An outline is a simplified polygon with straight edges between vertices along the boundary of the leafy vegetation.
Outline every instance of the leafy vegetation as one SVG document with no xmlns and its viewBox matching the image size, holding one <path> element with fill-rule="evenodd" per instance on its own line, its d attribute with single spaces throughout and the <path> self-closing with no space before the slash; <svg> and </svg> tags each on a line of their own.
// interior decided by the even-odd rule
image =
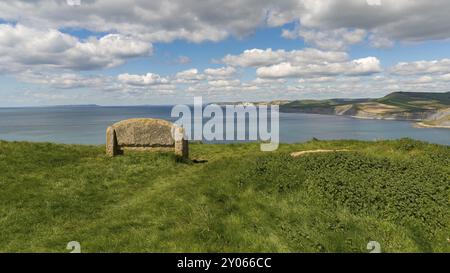
<svg viewBox="0 0 450 273">
<path fill-rule="evenodd" d="M 197 162 L 179 163 L 172 154 L 135 152 L 114 158 L 104 156 L 104 147 L 17 142 L 0 142 L 0 252 L 68 252 L 65 248 L 69 241 L 79 241 L 84 252 L 367 252 L 366 246 L 369 241 L 379 241 L 384 252 L 450 252 L 450 159 L 450 148 L 407 139 L 393 141 L 363 142 L 355 141 L 324 141 L 314 140 L 307 143 L 284 145 L 275 153 L 261 153 L 257 143 L 217 145 L 191 144 L 191 157 Z M 296 158 L 291 157 L 289 153 L 316 149 L 345 149 L 350 151 L 307 155 Z"/>
</svg>

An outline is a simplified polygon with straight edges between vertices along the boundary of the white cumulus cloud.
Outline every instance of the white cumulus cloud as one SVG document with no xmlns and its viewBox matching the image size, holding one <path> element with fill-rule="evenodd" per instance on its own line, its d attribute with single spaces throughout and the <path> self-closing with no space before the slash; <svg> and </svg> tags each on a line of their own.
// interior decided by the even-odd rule
<svg viewBox="0 0 450 273">
<path fill-rule="evenodd" d="M 396 65 L 391 69 L 392 73 L 400 75 L 410 75 L 433 74 L 445 74 L 450 73 L 450 59 L 441 59 L 439 60 L 424 61 L 406 62 L 401 62 Z"/>
<path fill-rule="evenodd" d="M 211 68 L 205 69 L 204 74 L 210 77 L 211 78 L 228 78 L 232 76 L 236 73 L 236 69 L 232 67 L 223 67 L 221 68 L 215 68 L 217 69 Z"/>
<path fill-rule="evenodd" d="M 152 73 L 148 73 L 144 75 L 137 75 L 125 73 L 126 74 L 122 74 L 118 75 L 117 79 L 122 83 L 133 86 L 142 86 L 161 85 L 170 84 L 170 80 L 157 74 Z"/>
<path fill-rule="evenodd" d="M 264 50 L 260 49 L 252 49 L 246 50 L 239 55 L 228 55 L 223 58 L 222 62 L 228 65 L 246 67 L 256 67 L 267 66 L 277 64 L 284 62 L 289 62 L 297 64 L 309 64 L 329 62 L 341 62 L 348 59 L 348 53 L 341 51 L 324 51 L 312 48 L 308 48 L 301 50 L 286 51 L 284 50 L 273 50 L 269 48 Z"/>
<path fill-rule="evenodd" d="M 276 65 L 265 67 L 261 67 L 257 69 L 257 76 L 263 78 L 279 78 L 302 77 L 312 77 L 335 76 L 344 75 L 351 76 L 368 75 L 381 72 L 382 70 L 379 59 L 373 57 L 368 57 L 347 62 L 301 65 L 296 66 L 288 62 L 284 62 Z"/>
<path fill-rule="evenodd" d="M 14 26 L 0 23 L 0 70 L 7 71 L 21 71 L 34 67 L 38 69 L 47 68 L 79 70 L 92 70 L 102 68 L 108 68 L 120 65 L 130 58 L 149 55 L 152 53 L 152 45 L 132 38 L 117 34 L 110 34 L 98 39 L 93 37 L 84 41 L 72 36 L 53 29 L 37 29 L 18 24 Z"/>
</svg>

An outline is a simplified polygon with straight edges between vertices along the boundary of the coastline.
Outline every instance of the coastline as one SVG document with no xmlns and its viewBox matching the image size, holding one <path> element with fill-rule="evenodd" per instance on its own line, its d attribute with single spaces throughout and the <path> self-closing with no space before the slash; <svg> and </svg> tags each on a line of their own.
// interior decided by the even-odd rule
<svg viewBox="0 0 450 273">
<path fill-rule="evenodd" d="M 444 129 L 450 129 L 450 126 L 438 125 L 434 125 L 426 124 L 422 122 L 417 122 L 412 125 L 416 128 L 427 128 Z"/>
<path fill-rule="evenodd" d="M 424 121 L 422 120 L 416 120 L 412 119 L 410 120 L 406 119 L 386 118 L 367 117 L 355 116 L 351 116 L 351 117 L 356 119 L 371 120 L 377 120 L 396 121 L 407 121 L 412 122 L 412 126 L 415 128 L 420 128 L 427 129 L 425 128 L 444 129 L 450 129 L 450 126 L 442 125 L 433 125 L 424 123 Z"/>
<path fill-rule="evenodd" d="M 371 120 L 392 121 L 401 121 L 412 122 L 414 128 L 424 128 L 445 129 L 450 129 L 450 126 L 442 125 L 432 125 L 424 123 L 425 121 L 426 120 L 416 119 L 409 119 L 390 117 L 386 117 L 364 116 L 352 115 L 338 114 L 324 113 L 326 112 L 320 113 L 312 113 L 300 111 L 282 111 L 282 110 L 279 112 L 288 113 L 310 114 L 311 114 L 334 116 L 348 117 L 360 120 Z"/>
</svg>

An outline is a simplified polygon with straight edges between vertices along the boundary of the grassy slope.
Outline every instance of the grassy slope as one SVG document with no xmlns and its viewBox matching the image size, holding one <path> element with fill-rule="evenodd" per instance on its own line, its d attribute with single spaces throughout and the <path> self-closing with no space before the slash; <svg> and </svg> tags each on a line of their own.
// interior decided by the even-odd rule
<svg viewBox="0 0 450 273">
<path fill-rule="evenodd" d="M 281 109 L 289 109 L 308 110 L 316 108 L 333 109 L 333 111 L 336 106 L 339 106 L 358 103 L 371 101 L 368 99 L 357 99 L 353 100 L 349 99 L 348 100 L 342 99 L 331 99 L 327 100 L 305 100 L 293 101 L 289 103 L 285 104 L 281 106 Z"/>
<path fill-rule="evenodd" d="M 284 252 L 367 252 L 366 245 L 369 240 L 379 241 L 385 252 L 450 252 L 450 244 L 446 241 L 450 236 L 450 147 L 427 144 L 408 140 L 374 142 L 338 141 L 333 142 L 313 141 L 304 144 L 282 145 L 277 153 L 260 153 L 258 144 L 209 145 L 191 144 L 192 158 L 207 160 L 207 163 L 195 164 L 177 163 L 171 154 L 134 153 L 112 159 L 104 156 L 104 147 L 0 142 L 0 252 L 65 252 L 66 243 L 73 240 L 80 241 L 83 252 L 227 252 L 231 251 Z M 330 149 L 351 149 L 355 152 L 316 154 L 294 159 L 289 156 L 289 152 L 319 148 Z"/>
<path fill-rule="evenodd" d="M 399 107 L 411 112 L 418 111 L 422 111 L 429 108 L 434 109 L 438 109 L 448 107 L 450 106 L 450 92 L 446 93 L 426 93 L 404 92 L 397 92 L 388 95 L 380 99 L 376 100 L 378 102 Z"/>
</svg>

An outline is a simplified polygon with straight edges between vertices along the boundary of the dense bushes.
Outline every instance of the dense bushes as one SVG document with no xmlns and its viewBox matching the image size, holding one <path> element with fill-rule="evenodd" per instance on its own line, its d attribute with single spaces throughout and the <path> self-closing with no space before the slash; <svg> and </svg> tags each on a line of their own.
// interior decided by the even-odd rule
<svg viewBox="0 0 450 273">
<path fill-rule="evenodd" d="M 315 154 L 297 158 L 293 158 L 286 154 L 258 157 L 252 167 L 242 174 L 239 180 L 240 185 L 271 193 L 277 192 L 282 193 L 299 191 L 306 192 L 308 196 L 315 196 L 317 200 L 323 207 L 331 210 L 342 207 L 357 215 L 370 215 L 379 219 L 392 221 L 419 232 L 421 237 L 431 239 L 437 231 L 445 228 L 449 229 L 450 211 L 450 175 L 448 167 L 437 161 L 427 156 L 416 156 L 409 159 L 383 157 L 355 152 L 343 152 L 327 154 Z M 410 151 L 419 146 L 413 142 L 399 144 L 399 149 Z"/>
<path fill-rule="evenodd" d="M 265 191 L 270 193 L 275 192 L 282 193 L 297 190 L 306 177 L 304 168 L 301 164 L 297 164 L 286 154 L 279 155 L 272 155 L 260 157 L 255 160 L 253 165 L 239 176 L 238 183 L 240 187 L 252 186 L 259 190 Z"/>
</svg>

